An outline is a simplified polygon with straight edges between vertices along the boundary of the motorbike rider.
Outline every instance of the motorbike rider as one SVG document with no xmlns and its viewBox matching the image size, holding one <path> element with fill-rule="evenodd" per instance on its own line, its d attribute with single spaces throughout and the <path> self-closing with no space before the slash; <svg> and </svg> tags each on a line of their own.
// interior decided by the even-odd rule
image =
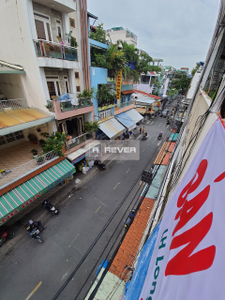
<svg viewBox="0 0 225 300">
<path fill-rule="evenodd" d="M 42 224 L 41 221 L 37 221 L 29 220 L 30 227 L 29 232 L 31 232 L 36 229 L 38 229 L 41 231 L 39 232 L 44 232 L 45 229 Z"/>
<path fill-rule="evenodd" d="M 160 132 L 158 136 L 158 138 L 162 138 L 162 132 Z"/>
</svg>

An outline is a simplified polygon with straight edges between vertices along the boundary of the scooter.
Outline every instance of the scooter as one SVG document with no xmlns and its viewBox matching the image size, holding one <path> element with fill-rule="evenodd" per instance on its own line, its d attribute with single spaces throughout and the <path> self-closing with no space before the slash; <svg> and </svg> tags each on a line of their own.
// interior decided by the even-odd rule
<svg viewBox="0 0 225 300">
<path fill-rule="evenodd" d="M 162 138 L 162 134 L 160 134 L 159 133 L 158 140 L 161 140 Z"/>
<path fill-rule="evenodd" d="M 26 226 L 25 224 L 25 227 L 30 237 L 37 240 L 39 243 L 43 243 L 43 241 L 39 235 L 40 234 L 40 230 L 36 228 L 34 228 L 32 229 L 30 225 L 31 224 L 27 224 Z"/>
<path fill-rule="evenodd" d="M 97 166 L 99 170 L 106 170 L 106 165 L 102 163 L 98 163 L 100 162 L 97 160 L 94 162 L 94 166 L 95 164 Z"/>
<path fill-rule="evenodd" d="M 8 240 L 13 238 L 15 234 L 14 233 L 14 232 L 9 230 L 9 228 L 5 226 L 1 226 L 0 229 L 0 247 L 2 247 L 4 243 Z"/>
<path fill-rule="evenodd" d="M 135 209 L 131 210 L 129 215 L 126 221 L 125 222 L 124 226 L 125 228 L 129 228 L 132 223 L 134 219 L 135 214 L 135 210 L 133 210 Z"/>
<path fill-rule="evenodd" d="M 45 200 L 44 200 L 42 204 L 47 210 L 53 214 L 59 214 L 59 209 L 55 208 L 49 201 Z"/>
</svg>

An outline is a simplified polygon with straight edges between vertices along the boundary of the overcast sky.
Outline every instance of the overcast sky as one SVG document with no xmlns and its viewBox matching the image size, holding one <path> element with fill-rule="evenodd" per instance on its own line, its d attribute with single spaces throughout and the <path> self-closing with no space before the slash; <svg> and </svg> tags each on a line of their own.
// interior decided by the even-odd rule
<svg viewBox="0 0 225 300">
<path fill-rule="evenodd" d="M 163 65 L 171 65 L 176 68 L 189 67 L 190 72 L 198 61 L 204 61 L 211 41 L 219 10 L 220 4 L 220 0 L 131 0 L 87 0 L 88 11 L 98 17 L 95 25 L 102 23 L 104 24 L 104 29 L 120 26 L 127 28 L 137 35 L 138 39 L 137 47 L 145 51 L 154 58 L 163 58 Z M 95 21 L 91 18 L 91 25 Z"/>
</svg>

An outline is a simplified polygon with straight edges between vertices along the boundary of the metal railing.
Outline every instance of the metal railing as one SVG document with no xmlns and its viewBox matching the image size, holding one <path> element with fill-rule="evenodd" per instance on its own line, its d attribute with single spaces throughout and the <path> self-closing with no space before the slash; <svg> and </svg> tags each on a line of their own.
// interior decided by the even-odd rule
<svg viewBox="0 0 225 300">
<path fill-rule="evenodd" d="M 4 100 L 0 100 L 0 111 L 6 111 L 7 109 L 16 110 L 22 109 L 24 108 L 28 108 L 28 106 L 25 98 L 18 98 L 16 99 L 10 99 Z"/>
<path fill-rule="evenodd" d="M 32 159 L 16 168 L 9 171 L 9 173 L 7 169 L 5 172 L 0 173 L 0 188 L 1 188 L 10 184 L 31 173 L 35 170 L 41 167 L 45 164 L 47 164 L 53 160 L 53 159 L 58 158 L 57 154 L 53 151 L 48 152 L 48 153 L 40 155 L 35 158 Z"/>
<path fill-rule="evenodd" d="M 77 105 L 72 104 L 71 101 L 72 100 L 66 100 L 60 101 L 60 107 L 62 112 L 64 112 L 78 109 L 91 106 L 93 105 L 92 101 L 90 99 L 86 99 L 80 100 L 79 98 L 79 104 Z"/>
<path fill-rule="evenodd" d="M 40 40 L 34 40 L 35 47 L 37 56 L 40 57 L 48 57 L 66 60 L 73 61 L 78 61 L 78 56 L 77 49 L 73 47 L 67 46 L 66 45 L 52 42 L 39 39 Z"/>
<path fill-rule="evenodd" d="M 115 108 L 121 108 L 131 105 L 135 103 L 135 100 L 129 100 L 131 101 L 120 102 L 120 103 L 115 105 Z"/>
<path fill-rule="evenodd" d="M 84 133 L 86 134 L 83 134 L 72 139 L 72 141 L 68 141 L 66 144 L 66 147 L 67 151 L 80 144 L 94 137 L 93 136 L 93 135 L 88 133 Z"/>
</svg>

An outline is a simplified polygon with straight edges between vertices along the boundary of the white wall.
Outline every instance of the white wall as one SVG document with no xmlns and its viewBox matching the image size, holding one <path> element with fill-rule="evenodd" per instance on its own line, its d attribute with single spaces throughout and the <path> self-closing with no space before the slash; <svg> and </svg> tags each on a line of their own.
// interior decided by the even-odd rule
<svg viewBox="0 0 225 300">
<path fill-rule="evenodd" d="M 12 74 L 0 74 L 0 95 L 1 93 L 8 99 L 25 98 L 24 92 L 22 87 L 21 76 L 25 76 L 26 75 Z"/>
<path fill-rule="evenodd" d="M 31 18 L 33 17 L 32 4 L 31 0 L 19 0 L 21 1 L 12 0 L 10 1 L 0 1 L 0 31 L 1 39 L 5 43 L 1 43 L 0 52 L 1 60 L 23 66 L 26 74 L 21 77 L 24 94 L 29 106 L 36 107 L 43 110 L 48 110 L 45 108 L 46 102 L 45 95 L 43 90 L 39 68 L 37 62 L 36 55 L 32 39 L 32 34 L 34 34 L 33 26 L 28 15 L 29 12 Z"/>
</svg>

